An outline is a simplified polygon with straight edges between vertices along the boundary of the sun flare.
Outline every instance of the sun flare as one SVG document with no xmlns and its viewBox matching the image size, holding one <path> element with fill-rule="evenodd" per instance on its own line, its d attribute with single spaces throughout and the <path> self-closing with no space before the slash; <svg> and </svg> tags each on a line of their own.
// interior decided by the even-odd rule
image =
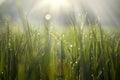
<svg viewBox="0 0 120 80">
<path fill-rule="evenodd" d="M 54 6 L 59 6 L 64 5 L 65 1 L 63 0 L 50 0 L 50 4 Z"/>
<path fill-rule="evenodd" d="M 48 8 L 53 10 L 57 10 L 61 8 L 65 8 L 64 9 L 69 7 L 69 2 L 66 0 L 45 0 L 41 2 L 38 4 L 40 7 L 40 4 L 43 8 L 48 7 Z"/>
<path fill-rule="evenodd" d="M 57 9 L 58 8 L 63 7 L 67 7 L 68 6 L 68 2 L 65 0 L 45 0 L 48 1 L 48 5 L 50 5 L 52 7 Z"/>
</svg>

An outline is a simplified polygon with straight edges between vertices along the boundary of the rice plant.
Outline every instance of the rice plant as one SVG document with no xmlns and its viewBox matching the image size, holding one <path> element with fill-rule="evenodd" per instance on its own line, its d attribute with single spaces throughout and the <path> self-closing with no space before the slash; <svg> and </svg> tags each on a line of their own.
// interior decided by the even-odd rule
<svg viewBox="0 0 120 80">
<path fill-rule="evenodd" d="M 47 24 L 42 27 L 44 28 L 38 27 L 35 29 L 36 28 L 32 28 L 29 22 L 25 21 L 23 26 L 25 27 L 25 30 L 20 29 L 20 25 L 14 25 L 10 24 L 9 20 L 6 20 L 6 24 L 2 27 L 0 29 L 0 80 L 119 80 L 120 78 L 119 73 L 120 75 L 120 33 L 115 31 L 109 31 L 109 33 L 101 27 L 102 26 L 98 24 L 92 25 L 88 25 L 88 27 L 85 27 L 84 22 L 84 20 L 81 25 L 75 25 L 72 20 L 72 17 L 71 20 L 71 26 L 70 26 L 62 31 L 58 31 L 58 32 L 51 29 Z"/>
</svg>

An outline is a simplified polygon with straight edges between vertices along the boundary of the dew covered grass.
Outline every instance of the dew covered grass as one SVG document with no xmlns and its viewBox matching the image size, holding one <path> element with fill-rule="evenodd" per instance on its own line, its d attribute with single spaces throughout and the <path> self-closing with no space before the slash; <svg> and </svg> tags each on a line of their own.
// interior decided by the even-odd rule
<svg viewBox="0 0 120 80">
<path fill-rule="evenodd" d="M 112 31 L 108 29 L 107 30 L 103 29 L 100 25 L 96 24 L 97 25 L 89 25 L 88 27 L 84 27 L 84 25 L 77 25 L 77 26 L 72 23 L 71 26 L 65 28 L 63 27 L 58 30 L 54 29 L 54 27 L 50 28 L 47 24 L 41 27 L 31 27 L 30 23 L 26 23 L 23 25 L 26 29 L 21 29 L 20 25 L 11 25 L 8 20 L 7 22 L 6 20 L 6 24 L 1 27 L 0 30 L 0 80 L 119 80 L 120 78 L 119 73 L 120 75 L 120 35 L 119 31 Z"/>
</svg>

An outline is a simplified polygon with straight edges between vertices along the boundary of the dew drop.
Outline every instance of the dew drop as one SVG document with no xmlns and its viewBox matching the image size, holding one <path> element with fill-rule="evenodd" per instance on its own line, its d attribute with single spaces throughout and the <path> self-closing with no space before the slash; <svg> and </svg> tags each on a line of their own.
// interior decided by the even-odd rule
<svg viewBox="0 0 120 80">
<path fill-rule="evenodd" d="M 46 20 L 50 20 L 51 19 L 51 15 L 50 14 L 46 14 L 45 18 Z"/>
</svg>

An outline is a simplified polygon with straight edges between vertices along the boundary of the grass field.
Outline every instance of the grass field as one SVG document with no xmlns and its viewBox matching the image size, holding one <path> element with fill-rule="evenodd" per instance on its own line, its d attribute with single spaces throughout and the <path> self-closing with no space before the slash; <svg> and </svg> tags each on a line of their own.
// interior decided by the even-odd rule
<svg viewBox="0 0 120 80">
<path fill-rule="evenodd" d="M 0 28 L 0 80 L 120 80 L 120 33 L 117 31 L 104 30 L 101 26 L 97 24 L 95 25 L 89 25 L 88 27 L 84 27 L 84 25 L 77 25 L 71 24 L 71 26 L 65 28 L 60 30 L 59 31 L 46 25 L 41 28 L 42 27 L 34 27 L 36 28 L 30 27 L 32 26 L 28 24 L 24 25 L 24 30 L 21 30 L 20 26 L 18 25 L 11 25 L 8 20 L 7 22 L 6 20 L 6 24 Z"/>
</svg>

